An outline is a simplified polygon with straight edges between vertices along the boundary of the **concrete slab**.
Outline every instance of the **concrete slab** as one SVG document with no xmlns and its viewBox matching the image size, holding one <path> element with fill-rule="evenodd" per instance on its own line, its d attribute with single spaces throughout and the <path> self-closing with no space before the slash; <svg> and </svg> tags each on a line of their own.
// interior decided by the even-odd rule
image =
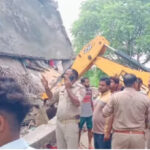
<svg viewBox="0 0 150 150">
<path fill-rule="evenodd" d="M 31 147 L 38 148 L 38 149 L 46 147 L 44 146 L 48 144 L 49 144 L 49 143 L 53 145 L 55 145 L 56 141 L 55 131 L 56 129 L 56 117 L 53 118 L 53 119 L 48 122 L 48 124 L 44 124 L 32 130 L 26 135 L 23 137 Z"/>
</svg>

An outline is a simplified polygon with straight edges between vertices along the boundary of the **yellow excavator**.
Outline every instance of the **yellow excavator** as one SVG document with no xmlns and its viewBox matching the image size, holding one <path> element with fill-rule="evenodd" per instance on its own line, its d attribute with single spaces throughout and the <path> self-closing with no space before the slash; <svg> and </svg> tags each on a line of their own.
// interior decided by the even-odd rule
<svg viewBox="0 0 150 150">
<path fill-rule="evenodd" d="M 148 82 L 150 79 L 150 70 L 147 68 L 146 68 L 128 56 L 127 57 L 124 53 L 120 52 L 109 46 L 109 42 L 103 37 L 102 36 L 98 36 L 95 38 L 86 45 L 83 48 L 77 56 L 73 63 L 73 64 L 71 68 L 76 70 L 78 73 L 80 78 L 85 72 L 86 72 L 94 65 L 95 65 L 101 70 L 109 76 L 118 76 L 122 82 L 122 76 L 126 73 L 131 73 L 142 79 L 143 83 L 142 88 L 143 92 L 149 95 L 150 97 L 150 92 L 148 86 Z M 107 48 L 108 48 L 114 51 L 114 53 L 126 59 L 137 67 L 139 68 L 139 70 L 130 68 L 126 66 L 120 64 L 110 60 L 107 58 L 103 57 L 104 53 L 105 53 Z M 52 87 L 52 88 L 56 85 L 63 75 L 62 75 Z M 43 99 L 46 98 L 47 98 L 46 93 L 43 95 Z"/>
<path fill-rule="evenodd" d="M 134 60 L 128 56 L 127 57 L 124 53 L 120 52 L 109 46 L 109 42 L 103 37 L 101 36 L 97 36 L 96 38 L 91 41 L 85 46 L 83 48 L 77 56 L 74 62 L 73 61 L 72 69 L 74 69 L 78 72 L 79 76 L 81 76 L 87 71 L 91 68 L 91 66 L 95 65 L 101 70 L 109 76 L 119 76 L 122 81 L 122 76 L 126 73 L 130 73 L 135 74 L 135 75 L 143 80 L 142 90 L 146 93 L 150 95 L 150 93 L 148 87 L 148 82 L 150 79 L 150 70 L 147 68 L 138 63 Z M 104 54 L 107 48 L 108 48 L 114 51 L 115 53 L 116 54 L 126 59 L 130 62 L 135 65 L 139 68 L 139 70 L 130 68 L 117 63 L 101 56 L 105 55 Z"/>
</svg>

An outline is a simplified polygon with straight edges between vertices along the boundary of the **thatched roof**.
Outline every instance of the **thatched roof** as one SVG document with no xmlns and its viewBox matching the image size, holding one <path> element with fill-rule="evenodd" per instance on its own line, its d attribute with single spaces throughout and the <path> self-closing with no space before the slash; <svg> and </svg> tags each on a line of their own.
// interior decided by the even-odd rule
<svg viewBox="0 0 150 150">
<path fill-rule="evenodd" d="M 21 56 L 39 58 L 43 58 L 47 60 L 52 59 L 70 59 L 72 55 L 73 51 L 72 52 L 71 44 L 69 40 L 65 30 L 62 24 L 61 18 L 59 13 L 57 10 L 57 4 L 52 0 L 0 0 L 0 55 L 6 55 Z"/>
</svg>

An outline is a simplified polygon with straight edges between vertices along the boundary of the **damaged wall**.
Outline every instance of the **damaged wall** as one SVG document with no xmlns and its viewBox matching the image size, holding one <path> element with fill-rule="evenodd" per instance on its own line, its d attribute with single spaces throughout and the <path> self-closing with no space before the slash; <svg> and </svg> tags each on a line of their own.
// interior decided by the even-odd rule
<svg viewBox="0 0 150 150">
<path fill-rule="evenodd" d="M 62 65 L 66 68 L 69 66 L 70 60 L 73 56 L 73 52 L 72 47 L 65 30 L 62 24 L 62 21 L 59 13 L 57 10 L 57 4 L 52 0 L 0 0 L 0 64 L 0 76 L 4 76 L 11 77 L 15 78 L 29 98 L 30 102 L 35 105 L 38 105 L 37 109 L 27 116 L 26 120 L 22 123 L 22 135 L 26 134 L 33 128 L 35 128 L 41 124 L 45 124 L 48 120 L 45 116 L 44 122 L 41 114 L 46 112 L 46 107 L 43 111 L 43 102 L 41 99 L 41 94 L 45 91 L 42 85 L 41 80 L 41 75 L 44 74 L 49 81 L 49 84 L 52 85 L 60 75 L 57 71 L 52 68 L 50 68 L 49 64 L 44 62 L 46 60 L 58 60 L 62 61 Z M 60 71 L 62 74 L 63 70 L 60 65 Z M 34 68 L 31 64 L 35 64 Z M 42 68 L 37 65 L 42 65 Z M 44 72 L 42 71 L 45 67 Z M 33 61 L 33 63 L 30 62 Z"/>
<path fill-rule="evenodd" d="M 23 134 L 27 132 L 29 124 L 32 120 L 33 121 L 36 123 L 34 125 L 35 127 L 45 123 L 48 122 L 49 113 L 47 117 L 46 116 L 46 110 L 49 110 L 50 113 L 53 109 L 55 111 L 57 110 L 53 107 L 52 106 L 46 107 L 43 104 L 42 95 L 45 90 L 41 82 L 41 76 L 43 75 L 47 78 L 50 87 L 57 79 L 60 75 L 57 71 L 52 68 L 49 67 L 47 70 L 39 72 L 40 71 L 35 71 L 31 69 L 25 68 L 19 60 L 11 59 L 13 58 L 0 57 L 0 76 L 12 77 L 17 81 L 24 91 L 27 96 L 30 103 L 34 105 L 39 107 L 35 110 L 34 108 L 32 113 L 28 115 L 26 119 L 25 120 L 24 125 L 26 129 L 23 133 Z M 56 87 L 52 90 L 54 90 L 58 87 Z M 52 115 L 51 118 L 53 117 Z"/>
<path fill-rule="evenodd" d="M 0 0 L 0 21 L 1 19 L 0 26 L 0 54 L 17 55 L 31 57 L 39 58 L 43 58 L 47 60 L 54 59 L 69 59 L 72 57 L 73 53 L 72 47 L 62 23 L 61 17 L 57 9 L 57 3 L 52 0 Z"/>
<path fill-rule="evenodd" d="M 25 92 L 25 93 L 31 97 L 33 96 L 31 95 L 36 95 L 38 96 L 41 91 L 44 91 L 43 87 L 40 81 L 39 74 L 40 76 L 40 72 L 36 72 L 36 76 L 34 73 L 30 73 L 26 72 L 23 66 L 20 61 L 14 59 L 2 57 L 0 57 L 0 76 L 4 76 L 11 77 L 15 78 L 22 87 Z"/>
</svg>

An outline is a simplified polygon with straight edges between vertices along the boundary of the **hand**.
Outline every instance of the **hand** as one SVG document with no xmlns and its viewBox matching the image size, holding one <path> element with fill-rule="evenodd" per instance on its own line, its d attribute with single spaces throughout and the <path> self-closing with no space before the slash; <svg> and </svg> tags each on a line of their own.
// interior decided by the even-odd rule
<svg viewBox="0 0 150 150">
<path fill-rule="evenodd" d="M 72 83 L 69 78 L 68 76 L 64 76 L 64 83 L 66 88 L 71 88 L 72 87 Z"/>
<path fill-rule="evenodd" d="M 108 141 L 110 138 L 110 134 L 109 133 L 105 133 L 104 136 L 104 141 Z"/>
<path fill-rule="evenodd" d="M 42 78 L 41 81 L 44 87 L 47 88 L 48 88 L 48 82 L 44 76 L 42 74 Z"/>
<path fill-rule="evenodd" d="M 64 81 L 66 89 L 67 88 L 71 88 L 72 87 L 72 83 L 69 79 L 65 79 Z"/>
</svg>

